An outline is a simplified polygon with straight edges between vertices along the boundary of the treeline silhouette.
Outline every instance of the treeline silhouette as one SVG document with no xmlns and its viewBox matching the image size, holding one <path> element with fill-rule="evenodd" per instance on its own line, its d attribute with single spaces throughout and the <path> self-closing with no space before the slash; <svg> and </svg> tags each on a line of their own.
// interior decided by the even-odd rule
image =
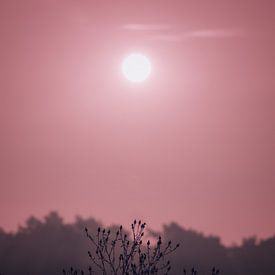
<svg viewBox="0 0 275 275">
<path fill-rule="evenodd" d="M 16 233 L 12 234 L 0 229 L 0 274 L 7 275 L 23 274 L 28 275 L 47 275 L 62 274 L 63 267 L 68 270 L 72 267 L 86 269 L 92 264 L 87 252 L 91 249 L 91 245 L 85 236 L 85 226 L 91 232 L 96 232 L 102 225 L 93 218 L 85 219 L 77 217 L 74 223 L 68 224 L 64 223 L 61 217 L 55 212 L 50 212 L 43 221 L 30 216 L 24 226 L 19 227 Z M 160 234 L 163 240 L 168 242 L 170 240 L 175 244 L 180 242 L 181 244 L 176 253 L 171 255 L 171 264 L 172 268 L 170 274 L 183 274 L 183 269 L 190 270 L 194 267 L 198 270 L 198 274 L 209 274 L 213 266 L 218 267 L 224 275 L 275 275 L 275 237 L 260 241 L 255 238 L 249 238 L 244 240 L 241 246 L 226 247 L 222 245 L 218 237 L 207 237 L 202 234 L 192 230 L 186 230 L 175 223 L 164 226 L 162 232 L 156 232 L 150 231 L 152 239 Z M 109 229 L 115 233 L 119 225 L 112 225 Z"/>
</svg>

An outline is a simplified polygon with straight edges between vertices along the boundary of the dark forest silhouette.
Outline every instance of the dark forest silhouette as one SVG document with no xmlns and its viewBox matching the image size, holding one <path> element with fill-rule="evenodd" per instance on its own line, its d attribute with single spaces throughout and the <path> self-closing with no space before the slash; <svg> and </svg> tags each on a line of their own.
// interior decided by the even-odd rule
<svg viewBox="0 0 275 275">
<path fill-rule="evenodd" d="M 91 218 L 85 219 L 77 217 L 74 223 L 69 224 L 65 224 L 62 219 L 56 212 L 52 212 L 42 221 L 33 217 L 28 219 L 25 226 L 19 227 L 17 232 L 13 234 L 0 230 L 0 273 L 5 275 L 22 274 L 26 274 L 34 275 L 39 274 L 43 275 L 62 274 L 62 269 L 65 268 L 69 270 L 71 266 L 86 269 L 92 264 L 88 256 L 87 251 L 91 250 L 91 245 L 85 236 L 85 226 L 92 232 L 96 232 L 103 225 Z M 221 269 L 221 274 L 230 275 L 275 275 L 275 237 L 260 241 L 255 238 L 246 238 L 240 246 L 226 247 L 222 245 L 218 237 L 207 237 L 202 234 L 192 230 L 186 230 L 175 223 L 163 226 L 163 232 L 157 232 L 149 231 L 153 239 L 160 234 L 164 242 L 171 240 L 174 244 L 180 242 L 181 244 L 176 253 L 172 254 L 170 259 L 172 264 L 172 269 L 170 274 L 182 274 L 183 268 L 190 270 L 193 266 L 199 270 L 197 274 L 209 274 L 214 265 Z M 115 232 L 119 227 L 115 225 L 108 228 Z"/>
</svg>

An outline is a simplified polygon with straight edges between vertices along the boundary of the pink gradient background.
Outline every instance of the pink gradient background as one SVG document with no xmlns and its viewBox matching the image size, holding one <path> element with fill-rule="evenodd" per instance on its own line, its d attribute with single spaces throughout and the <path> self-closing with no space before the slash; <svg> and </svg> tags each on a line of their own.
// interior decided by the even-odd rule
<svg viewBox="0 0 275 275">
<path fill-rule="evenodd" d="M 156 230 L 164 223 L 175 221 L 186 227 L 221 236 L 224 243 L 239 242 L 243 237 L 257 234 L 260 238 L 275 234 L 275 147 L 275 76 L 274 1 L 119 1 L 63 0 L 57 1 L 1 1 L 0 6 L 0 182 L 0 226 L 12 231 L 30 215 L 41 217 L 51 210 L 57 210 L 70 222 L 76 214 L 95 217 L 106 223 L 128 223 L 135 217 L 144 219 Z M 124 56 L 133 51 L 143 52 L 152 60 L 153 76 L 143 85 L 131 85 L 121 76 L 121 62 Z M 139 24 L 141 30 L 130 30 L 128 24 Z"/>
</svg>

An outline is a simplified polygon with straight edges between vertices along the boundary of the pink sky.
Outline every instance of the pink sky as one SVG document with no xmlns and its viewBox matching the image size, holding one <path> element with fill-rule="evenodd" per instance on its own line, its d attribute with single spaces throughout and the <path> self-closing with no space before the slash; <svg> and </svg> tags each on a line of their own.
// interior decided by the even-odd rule
<svg viewBox="0 0 275 275">
<path fill-rule="evenodd" d="M 275 134 L 275 70 L 274 1 L 140 1 L 45 0 L 7 1 L 0 3 L 0 171 L 0 225 L 8 230 L 14 229 L 30 215 L 43 216 L 51 210 L 57 210 L 69 222 L 77 214 L 96 217 L 106 223 L 130 223 L 133 218 L 143 218 L 156 230 L 164 223 L 175 221 L 185 227 L 221 236 L 225 243 L 239 242 L 242 237 L 257 234 L 260 238 L 275 234 L 275 150 L 274 146 Z M 121 63 L 124 57 L 134 51 L 145 53 L 152 61 L 152 76 L 144 83 L 137 86 L 126 81 L 121 74 Z"/>
</svg>

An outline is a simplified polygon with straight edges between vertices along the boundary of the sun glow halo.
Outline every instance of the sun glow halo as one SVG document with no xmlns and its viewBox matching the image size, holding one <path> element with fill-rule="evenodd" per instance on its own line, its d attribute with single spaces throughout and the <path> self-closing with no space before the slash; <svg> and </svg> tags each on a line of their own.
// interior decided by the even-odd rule
<svg viewBox="0 0 275 275">
<path fill-rule="evenodd" d="M 129 55 L 123 60 L 122 67 L 122 71 L 127 80 L 138 83 L 145 81 L 149 76 L 151 72 L 151 66 L 150 62 L 147 57 L 142 54 L 138 53 L 134 53 Z"/>
</svg>

